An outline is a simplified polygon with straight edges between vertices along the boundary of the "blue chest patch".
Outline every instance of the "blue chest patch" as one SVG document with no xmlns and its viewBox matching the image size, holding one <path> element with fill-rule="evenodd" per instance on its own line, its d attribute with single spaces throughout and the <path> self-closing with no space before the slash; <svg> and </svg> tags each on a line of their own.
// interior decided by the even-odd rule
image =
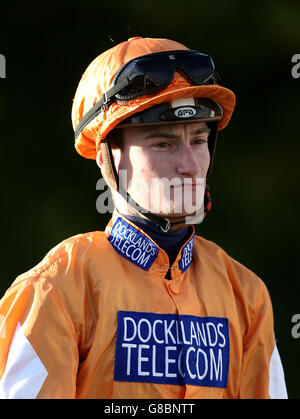
<svg viewBox="0 0 300 419">
<path fill-rule="evenodd" d="M 159 249 L 151 240 L 124 220 L 119 217 L 116 221 L 112 228 L 111 233 L 108 239 L 111 244 L 118 253 L 139 267 L 147 271 L 151 267 L 157 256 Z"/>
<path fill-rule="evenodd" d="M 116 346 L 114 380 L 119 381 L 157 383 L 180 385 L 190 384 L 192 385 L 227 388 L 227 384 L 229 368 L 229 334 L 228 319 L 219 317 L 201 317 L 186 315 L 149 313 L 126 311 L 119 311 Z"/>
</svg>

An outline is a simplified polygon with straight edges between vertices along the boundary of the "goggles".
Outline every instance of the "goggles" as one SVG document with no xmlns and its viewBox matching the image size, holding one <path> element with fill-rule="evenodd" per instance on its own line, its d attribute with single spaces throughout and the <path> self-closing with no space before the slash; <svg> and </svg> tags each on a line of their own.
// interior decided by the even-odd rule
<svg viewBox="0 0 300 419">
<path fill-rule="evenodd" d="M 217 79 L 213 62 L 210 56 L 191 50 L 180 50 L 178 51 L 170 51 L 150 54 L 136 58 L 130 61 L 123 66 L 116 75 L 114 79 L 114 84 L 118 85 L 124 78 L 128 80 L 129 85 L 116 94 L 116 98 L 120 100 L 129 100 L 143 95 L 152 93 L 165 88 L 172 82 L 175 70 L 182 72 L 194 85 L 216 84 Z"/>
<path fill-rule="evenodd" d="M 218 83 L 218 78 L 213 61 L 211 57 L 193 50 L 175 50 L 149 54 L 135 58 L 127 63 L 119 70 L 114 79 L 112 88 L 105 93 L 100 101 L 95 104 L 80 121 L 75 131 L 75 140 L 81 132 L 100 112 L 116 100 L 129 100 L 141 96 L 150 94 L 164 89 L 172 82 L 175 69 L 183 74 L 189 81 L 195 85 L 209 85 Z"/>
</svg>

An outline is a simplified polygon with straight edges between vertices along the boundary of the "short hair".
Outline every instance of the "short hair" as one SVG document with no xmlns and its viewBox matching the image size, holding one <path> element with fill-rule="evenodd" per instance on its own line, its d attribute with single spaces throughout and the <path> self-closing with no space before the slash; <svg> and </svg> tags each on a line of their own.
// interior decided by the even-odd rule
<svg viewBox="0 0 300 419">
<path fill-rule="evenodd" d="M 122 149 L 123 143 L 123 129 L 119 128 L 115 129 L 114 129 L 108 133 L 107 138 L 111 146 L 111 148 L 117 148 Z"/>
</svg>

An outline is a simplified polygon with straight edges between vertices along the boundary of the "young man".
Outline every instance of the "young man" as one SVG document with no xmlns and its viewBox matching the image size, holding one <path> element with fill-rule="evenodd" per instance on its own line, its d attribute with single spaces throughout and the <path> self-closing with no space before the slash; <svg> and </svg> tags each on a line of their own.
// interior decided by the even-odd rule
<svg viewBox="0 0 300 419">
<path fill-rule="evenodd" d="M 2 323 L 0 338 L 0 395 L 4 398 L 242 398 L 287 398 L 283 372 L 274 337 L 272 308 L 268 292 L 263 282 L 253 273 L 233 259 L 217 245 L 194 234 L 194 224 L 201 222 L 210 208 L 210 200 L 206 179 L 212 168 L 217 132 L 227 126 L 234 108 L 235 98 L 232 92 L 217 84 L 216 72 L 211 58 L 171 40 L 136 37 L 128 40 L 103 53 L 92 62 L 81 79 L 74 100 L 72 112 L 76 149 L 83 157 L 95 159 L 112 191 L 116 208 L 105 231 L 82 234 L 66 240 L 51 250 L 37 266 L 16 279 L 1 301 L 0 312 Z"/>
</svg>

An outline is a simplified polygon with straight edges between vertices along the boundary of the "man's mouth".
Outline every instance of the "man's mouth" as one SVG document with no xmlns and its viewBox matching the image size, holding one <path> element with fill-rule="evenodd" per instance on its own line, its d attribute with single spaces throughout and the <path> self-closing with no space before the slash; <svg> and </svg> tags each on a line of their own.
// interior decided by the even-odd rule
<svg viewBox="0 0 300 419">
<path fill-rule="evenodd" d="M 194 180 L 190 178 L 184 178 L 182 182 L 177 185 L 174 185 L 174 188 L 178 188 L 179 187 L 183 189 L 187 189 L 185 188 L 196 190 L 197 188 L 199 189 L 204 187 L 205 183 L 203 178 L 196 179 Z"/>
</svg>

